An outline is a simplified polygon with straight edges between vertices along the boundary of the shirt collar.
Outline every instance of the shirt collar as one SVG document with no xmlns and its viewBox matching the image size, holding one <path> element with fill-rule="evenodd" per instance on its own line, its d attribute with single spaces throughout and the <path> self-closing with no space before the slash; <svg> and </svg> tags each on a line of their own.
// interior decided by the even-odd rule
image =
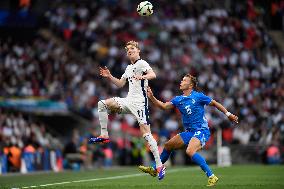
<svg viewBox="0 0 284 189">
<path fill-rule="evenodd" d="M 135 60 L 133 64 L 134 64 L 138 61 L 142 59 L 141 58 L 137 58 L 139 59 Z"/>
</svg>

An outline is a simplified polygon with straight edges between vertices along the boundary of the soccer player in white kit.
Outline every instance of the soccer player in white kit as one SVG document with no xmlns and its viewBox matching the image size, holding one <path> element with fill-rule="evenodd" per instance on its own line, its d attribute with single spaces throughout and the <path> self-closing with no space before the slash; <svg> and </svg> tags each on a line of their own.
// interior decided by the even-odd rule
<svg viewBox="0 0 284 189">
<path fill-rule="evenodd" d="M 106 78 L 120 88 L 126 84 L 127 80 L 129 84 L 129 90 L 128 94 L 126 98 L 115 97 L 104 100 L 100 100 L 98 103 L 98 110 L 99 120 L 101 128 L 101 135 L 97 137 L 91 137 L 89 142 L 96 143 L 107 143 L 110 141 L 107 129 L 108 119 L 108 113 L 129 113 L 133 114 L 136 118 L 139 124 L 141 133 L 144 139 L 146 140 L 155 159 L 156 164 L 158 173 L 158 179 L 160 180 L 164 178 L 165 174 L 165 167 L 161 162 L 157 144 L 151 133 L 149 120 L 148 101 L 147 93 L 148 81 L 149 80 L 156 78 L 156 75 L 148 63 L 140 58 L 140 50 L 137 41 L 130 41 L 126 43 L 125 48 L 127 52 L 127 56 L 131 63 L 127 67 L 124 73 L 120 79 L 116 78 L 110 73 L 109 69 L 100 67 L 100 75 Z"/>
</svg>

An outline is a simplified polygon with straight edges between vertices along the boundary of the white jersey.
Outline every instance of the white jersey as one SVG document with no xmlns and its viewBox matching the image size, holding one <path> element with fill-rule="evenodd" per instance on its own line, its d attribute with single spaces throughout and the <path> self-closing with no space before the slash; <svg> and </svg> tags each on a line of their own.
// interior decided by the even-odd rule
<svg viewBox="0 0 284 189">
<path fill-rule="evenodd" d="M 129 91 L 127 97 L 128 98 L 134 101 L 145 102 L 147 101 L 147 94 L 148 80 L 138 80 L 134 79 L 134 76 L 139 75 L 145 75 L 147 71 L 152 69 L 148 63 L 145 60 L 139 59 L 137 60 L 136 60 L 134 64 L 132 64 L 128 65 L 124 73 L 121 78 L 128 80 L 129 86 Z"/>
</svg>

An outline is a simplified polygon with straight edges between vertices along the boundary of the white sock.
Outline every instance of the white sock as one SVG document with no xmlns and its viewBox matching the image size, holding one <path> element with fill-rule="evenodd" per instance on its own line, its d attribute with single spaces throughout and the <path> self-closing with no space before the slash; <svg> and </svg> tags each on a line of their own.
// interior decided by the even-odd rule
<svg viewBox="0 0 284 189">
<path fill-rule="evenodd" d="M 147 133 L 143 135 L 144 139 L 147 141 L 151 151 L 154 157 L 156 164 L 157 169 L 158 167 L 162 166 L 162 164 L 159 153 L 157 143 L 155 139 L 153 137 L 151 133 Z"/>
<path fill-rule="evenodd" d="M 107 128 L 108 120 L 108 116 L 107 107 L 105 103 L 105 100 L 100 100 L 98 103 L 98 110 L 99 120 L 101 128 L 101 135 L 104 136 L 108 137 L 108 132 Z"/>
</svg>

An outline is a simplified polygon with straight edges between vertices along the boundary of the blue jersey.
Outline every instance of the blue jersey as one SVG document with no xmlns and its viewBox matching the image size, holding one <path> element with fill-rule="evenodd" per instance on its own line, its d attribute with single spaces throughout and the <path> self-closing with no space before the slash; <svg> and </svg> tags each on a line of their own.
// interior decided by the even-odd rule
<svg viewBox="0 0 284 189">
<path fill-rule="evenodd" d="M 197 130 L 208 129 L 208 123 L 206 117 L 205 119 L 205 114 L 204 105 L 208 105 L 212 100 L 213 99 L 209 97 L 200 92 L 195 91 L 193 90 L 189 96 L 177 96 L 172 99 L 171 102 L 181 113 L 182 115 L 182 120 L 185 130 Z"/>
</svg>

